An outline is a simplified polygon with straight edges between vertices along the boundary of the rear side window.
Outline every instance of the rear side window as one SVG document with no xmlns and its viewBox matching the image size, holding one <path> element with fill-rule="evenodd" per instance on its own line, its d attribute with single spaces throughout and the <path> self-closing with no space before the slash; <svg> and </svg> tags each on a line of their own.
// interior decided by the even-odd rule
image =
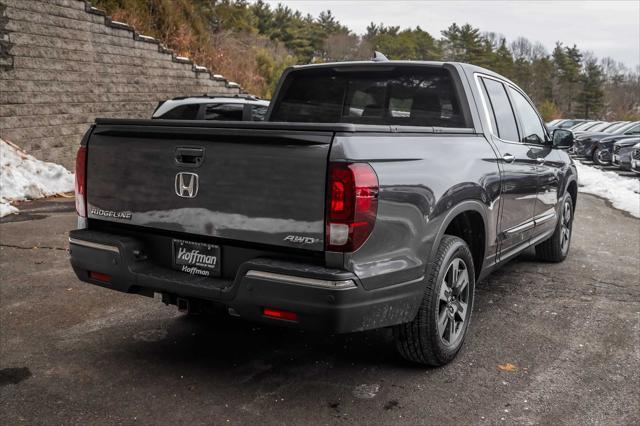
<svg viewBox="0 0 640 426">
<path fill-rule="evenodd" d="M 513 88 L 509 87 L 509 90 L 514 103 L 515 109 L 518 114 L 522 128 L 523 137 L 522 142 L 529 143 L 543 143 L 546 138 L 544 128 L 542 127 L 542 123 L 537 113 L 533 107 L 523 95 Z"/>
<path fill-rule="evenodd" d="M 339 71 L 327 68 L 311 70 L 295 71 L 289 75 L 271 114 L 270 121 L 337 123 L 357 123 L 366 124 L 450 127 L 469 127 L 464 117 L 459 99 L 449 72 L 441 67 L 426 68 L 394 67 L 390 68 L 361 71 Z"/>
<path fill-rule="evenodd" d="M 158 117 L 162 119 L 174 119 L 189 120 L 193 120 L 197 119 L 198 112 L 200 106 L 197 104 L 193 104 L 189 105 L 185 105 L 179 106 Z"/>
<path fill-rule="evenodd" d="M 243 112 L 244 104 L 209 104 L 205 106 L 204 117 L 205 120 L 228 121 L 242 121 L 243 117 Z"/>
<path fill-rule="evenodd" d="M 497 135 L 502 139 L 510 141 L 519 141 L 518 130 L 513 110 L 503 84 L 495 80 L 482 78 L 483 83 L 489 96 L 489 100 L 495 116 L 495 121 L 497 124 Z"/>
</svg>

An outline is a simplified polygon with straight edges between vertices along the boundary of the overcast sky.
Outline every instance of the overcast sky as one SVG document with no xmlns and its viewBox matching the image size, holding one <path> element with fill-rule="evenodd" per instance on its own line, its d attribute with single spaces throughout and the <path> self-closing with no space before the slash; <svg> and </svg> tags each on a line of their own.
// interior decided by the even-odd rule
<svg viewBox="0 0 640 426">
<path fill-rule="evenodd" d="M 483 31 L 501 33 L 510 41 L 520 36 L 543 43 L 550 53 L 557 41 L 562 41 L 566 46 L 575 44 L 582 50 L 592 51 L 598 57 L 609 56 L 631 68 L 640 67 L 640 0 L 618 1 L 454 1 L 417 1 L 295 0 L 267 1 L 274 6 L 283 3 L 294 9 L 317 16 L 321 11 L 330 9 L 339 21 L 359 34 L 363 33 L 370 22 L 398 25 L 403 28 L 419 26 L 439 39 L 441 31 L 454 22 L 462 24 L 467 22 Z"/>
</svg>

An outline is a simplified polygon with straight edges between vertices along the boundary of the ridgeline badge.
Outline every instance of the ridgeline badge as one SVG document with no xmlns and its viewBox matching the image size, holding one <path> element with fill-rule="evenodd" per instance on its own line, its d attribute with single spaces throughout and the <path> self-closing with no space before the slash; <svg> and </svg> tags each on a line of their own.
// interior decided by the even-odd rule
<svg viewBox="0 0 640 426">
<path fill-rule="evenodd" d="M 95 207 L 91 207 L 90 212 L 91 215 L 98 216 L 113 218 L 118 219 L 131 220 L 132 214 L 130 211 L 113 211 L 100 209 Z"/>
</svg>

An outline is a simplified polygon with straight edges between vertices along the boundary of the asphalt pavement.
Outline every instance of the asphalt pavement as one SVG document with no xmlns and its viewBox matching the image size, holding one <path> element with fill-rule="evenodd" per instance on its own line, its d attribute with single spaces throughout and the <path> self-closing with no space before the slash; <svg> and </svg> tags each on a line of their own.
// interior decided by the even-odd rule
<svg viewBox="0 0 640 426">
<path fill-rule="evenodd" d="M 1 221 L 0 232 L 0 418 L 3 424 L 328 424 L 506 424 L 518 423 L 573 424 L 640 424 L 640 221 L 614 209 L 600 199 L 580 193 L 570 256 L 563 264 L 538 263 L 528 252 L 479 283 L 469 336 L 458 358 L 447 367 L 431 369 L 405 363 L 394 351 L 389 330 L 334 336 L 256 325 L 231 318 L 187 317 L 153 299 L 118 293 L 79 282 L 68 265 L 67 232 L 75 226 L 72 200 L 50 200 L 22 205 L 23 214 Z"/>
</svg>

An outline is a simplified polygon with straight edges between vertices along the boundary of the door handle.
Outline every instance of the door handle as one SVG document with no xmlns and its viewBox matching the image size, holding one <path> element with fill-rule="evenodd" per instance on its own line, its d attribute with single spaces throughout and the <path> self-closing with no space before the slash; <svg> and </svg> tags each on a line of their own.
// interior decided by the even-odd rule
<svg viewBox="0 0 640 426">
<path fill-rule="evenodd" d="M 545 162 L 545 158 L 543 157 L 537 157 L 536 160 L 538 164 L 543 165 Z"/>
<path fill-rule="evenodd" d="M 515 160 L 515 156 L 511 154 L 507 153 L 505 154 L 504 154 L 502 158 L 505 162 L 509 163 L 513 163 Z"/>
</svg>

